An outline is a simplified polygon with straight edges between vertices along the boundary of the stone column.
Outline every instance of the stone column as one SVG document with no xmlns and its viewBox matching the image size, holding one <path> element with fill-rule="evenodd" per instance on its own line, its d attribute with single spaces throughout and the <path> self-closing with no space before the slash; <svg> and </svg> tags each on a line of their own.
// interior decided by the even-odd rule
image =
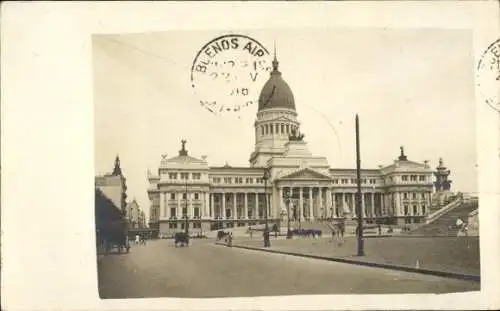
<svg viewBox="0 0 500 311">
<path fill-rule="evenodd" d="M 165 218 L 166 217 L 165 202 L 165 192 L 160 192 L 160 212 L 161 218 Z"/>
<path fill-rule="evenodd" d="M 268 209 L 268 217 L 273 218 L 273 215 L 275 215 L 275 203 L 272 199 L 272 194 L 268 194 L 269 199 L 268 202 L 269 202 Z"/>
<path fill-rule="evenodd" d="M 164 213 L 167 218 L 171 218 L 169 217 L 174 216 L 176 215 L 171 215 L 170 211 L 169 202 L 169 194 L 170 193 L 166 192 L 164 194 L 164 209 L 165 209 Z"/>
<path fill-rule="evenodd" d="M 366 218 L 368 213 L 367 212 L 366 202 L 365 198 L 365 194 L 363 191 L 361 194 L 361 204 L 362 212 L 363 212 L 362 214 L 364 218 Z"/>
<path fill-rule="evenodd" d="M 204 204 L 204 216 L 205 218 L 209 218 L 210 216 L 210 194 L 208 191 L 204 193 L 205 197 Z"/>
<path fill-rule="evenodd" d="M 189 219 L 194 217 L 194 205 L 193 200 L 192 198 L 194 197 L 193 193 L 187 193 L 188 210 L 187 211 Z"/>
<path fill-rule="evenodd" d="M 182 211 L 181 200 L 182 192 L 176 192 L 177 202 L 177 206 L 176 210 L 177 218 L 179 218 L 183 216 Z"/>
<path fill-rule="evenodd" d="M 378 202 L 379 200 L 380 210 L 380 215 L 383 216 L 384 216 L 384 208 L 383 201 L 384 203 L 383 198 L 383 193 L 379 193 L 379 198 Z"/>
<path fill-rule="evenodd" d="M 281 210 L 286 207 L 285 206 L 283 194 L 283 187 L 280 187 L 279 190 L 279 201 L 280 203 L 279 210 L 278 214 L 281 215 Z"/>
<path fill-rule="evenodd" d="M 238 218 L 237 209 L 237 194 L 235 191 L 233 194 L 233 216 L 232 218 L 236 220 Z"/>
<path fill-rule="evenodd" d="M 349 202 L 350 203 L 349 208 L 356 217 L 357 217 L 355 194 L 353 193 L 347 193 Z"/>
<path fill-rule="evenodd" d="M 345 197 L 344 192 L 341 192 L 340 195 L 340 207 L 342 210 L 342 214 L 346 215 L 345 202 Z"/>
<path fill-rule="evenodd" d="M 304 219 L 303 210 L 303 188 L 301 187 L 299 187 L 299 216 L 301 221 L 305 220 Z"/>
<path fill-rule="evenodd" d="M 215 217 L 214 208 L 214 199 L 215 193 L 211 193 L 209 191 L 210 202 L 209 211 L 209 215 L 212 219 L 213 218 Z"/>
<path fill-rule="evenodd" d="M 375 194 L 373 191 L 371 194 L 371 207 L 372 213 L 371 211 L 372 217 L 375 217 Z"/>
<path fill-rule="evenodd" d="M 395 200 L 396 200 L 395 204 L 396 206 L 395 205 L 396 211 L 396 216 L 400 216 L 402 215 L 400 207 L 400 193 L 398 192 L 393 193 L 395 194 Z"/>
<path fill-rule="evenodd" d="M 243 219 L 248 219 L 248 199 L 247 192 L 245 192 L 244 195 L 244 209 L 243 214 L 244 212 Z"/>
<path fill-rule="evenodd" d="M 225 207 L 226 199 L 225 192 L 223 192 L 222 195 L 222 211 L 221 215 L 222 219 L 226 219 L 226 205 Z"/>
<path fill-rule="evenodd" d="M 255 210 L 253 214 L 254 219 L 259 219 L 259 195 L 257 191 L 255 194 Z"/>
<path fill-rule="evenodd" d="M 309 187 L 309 211 L 308 216 L 309 220 L 313 220 L 314 216 L 313 215 L 313 206 L 312 191 L 312 187 Z"/>
<path fill-rule="evenodd" d="M 168 202 L 169 198 L 168 197 L 168 192 L 164 192 L 163 195 L 163 209 L 164 207 L 163 215 L 165 215 L 165 217 L 170 218 L 170 216 L 176 216 L 174 215 L 170 215 L 170 210 Z"/>
<path fill-rule="evenodd" d="M 332 219 L 335 215 L 335 209 L 334 204 L 332 200 L 332 195 L 331 188 L 328 187 L 326 190 L 326 194 L 327 204 L 326 202 L 328 212 L 326 215 L 327 219 L 329 217 L 332 217 Z M 331 208 L 331 213 L 330 211 Z"/>
<path fill-rule="evenodd" d="M 324 205 L 323 195 L 324 191 L 323 187 L 318 187 L 318 194 L 315 208 L 313 208 L 313 212 L 312 217 L 313 215 L 314 219 L 324 217 L 327 212 L 327 207 L 325 206 Z"/>
</svg>

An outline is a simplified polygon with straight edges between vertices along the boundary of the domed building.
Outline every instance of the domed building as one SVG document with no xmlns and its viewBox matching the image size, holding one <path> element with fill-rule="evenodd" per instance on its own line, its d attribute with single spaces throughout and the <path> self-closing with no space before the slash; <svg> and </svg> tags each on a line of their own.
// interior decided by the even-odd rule
<svg viewBox="0 0 500 311">
<path fill-rule="evenodd" d="M 189 156 L 183 139 L 179 155 L 171 158 L 163 155 L 157 174 L 149 173 L 150 227 L 157 228 L 161 236 L 170 236 L 180 230 L 188 229 L 191 235 L 226 228 L 255 226 L 264 222 L 266 209 L 268 219 L 271 224 L 290 219 L 294 227 L 322 219 L 342 218 L 349 220 L 355 217 L 356 168 L 331 169 L 326 157 L 310 154 L 304 135 L 300 131 L 295 99 L 291 88 L 284 79 L 275 56 L 269 78 L 261 90 L 254 127 L 255 138 L 254 151 L 250 154 L 248 167 L 234 167 L 227 165 L 220 167 L 209 166 L 206 155 L 199 158 Z M 400 154 L 391 165 L 361 170 L 363 220 L 367 223 L 383 223 L 397 225 L 421 223 L 432 210 L 431 197 L 433 190 L 433 172 L 427 162 L 419 163 L 408 160 L 401 146 Z"/>
</svg>

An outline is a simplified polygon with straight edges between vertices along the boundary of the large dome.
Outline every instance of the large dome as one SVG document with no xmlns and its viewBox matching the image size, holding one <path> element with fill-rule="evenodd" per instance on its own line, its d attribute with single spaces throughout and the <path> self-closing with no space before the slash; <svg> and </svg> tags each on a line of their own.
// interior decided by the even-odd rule
<svg viewBox="0 0 500 311">
<path fill-rule="evenodd" d="M 278 62 L 275 57 L 273 61 L 273 70 L 270 75 L 270 77 L 263 87 L 259 97 L 259 105 L 258 110 L 260 111 L 265 109 L 278 108 L 286 108 L 290 109 L 295 110 L 295 106 L 293 93 L 288 85 L 282 78 L 281 73 L 278 69 Z"/>
</svg>

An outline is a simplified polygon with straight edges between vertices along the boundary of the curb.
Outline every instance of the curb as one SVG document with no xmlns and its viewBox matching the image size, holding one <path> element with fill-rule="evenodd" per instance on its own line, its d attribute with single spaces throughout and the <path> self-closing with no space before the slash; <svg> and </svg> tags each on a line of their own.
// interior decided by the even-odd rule
<svg viewBox="0 0 500 311">
<path fill-rule="evenodd" d="M 336 257 L 328 257 L 316 255 L 304 254 L 269 249 L 265 249 L 247 246 L 235 245 L 233 243 L 232 247 L 237 248 L 280 254 L 307 258 L 323 260 L 357 265 L 371 267 L 387 269 L 408 272 L 424 274 L 456 279 L 461 280 L 480 282 L 480 276 L 435 270 L 425 269 L 419 269 L 410 267 L 387 264 L 361 261 Z M 227 246 L 226 244 L 217 242 L 214 244 L 221 246 Z"/>
</svg>

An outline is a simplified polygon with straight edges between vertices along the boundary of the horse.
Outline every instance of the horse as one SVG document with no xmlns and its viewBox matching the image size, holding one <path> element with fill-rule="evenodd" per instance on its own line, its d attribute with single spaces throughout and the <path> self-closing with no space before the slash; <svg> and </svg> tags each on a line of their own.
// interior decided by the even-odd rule
<svg viewBox="0 0 500 311">
<path fill-rule="evenodd" d="M 179 233 L 175 233 L 174 238 L 174 244 L 176 248 L 180 242 L 182 248 L 184 245 L 188 246 L 189 244 L 189 237 L 186 233 L 182 232 L 177 232 Z"/>
<path fill-rule="evenodd" d="M 223 232 L 225 231 L 221 230 L 217 232 L 217 241 L 219 241 L 223 239 L 229 235 L 229 233 L 227 232 Z"/>
</svg>

